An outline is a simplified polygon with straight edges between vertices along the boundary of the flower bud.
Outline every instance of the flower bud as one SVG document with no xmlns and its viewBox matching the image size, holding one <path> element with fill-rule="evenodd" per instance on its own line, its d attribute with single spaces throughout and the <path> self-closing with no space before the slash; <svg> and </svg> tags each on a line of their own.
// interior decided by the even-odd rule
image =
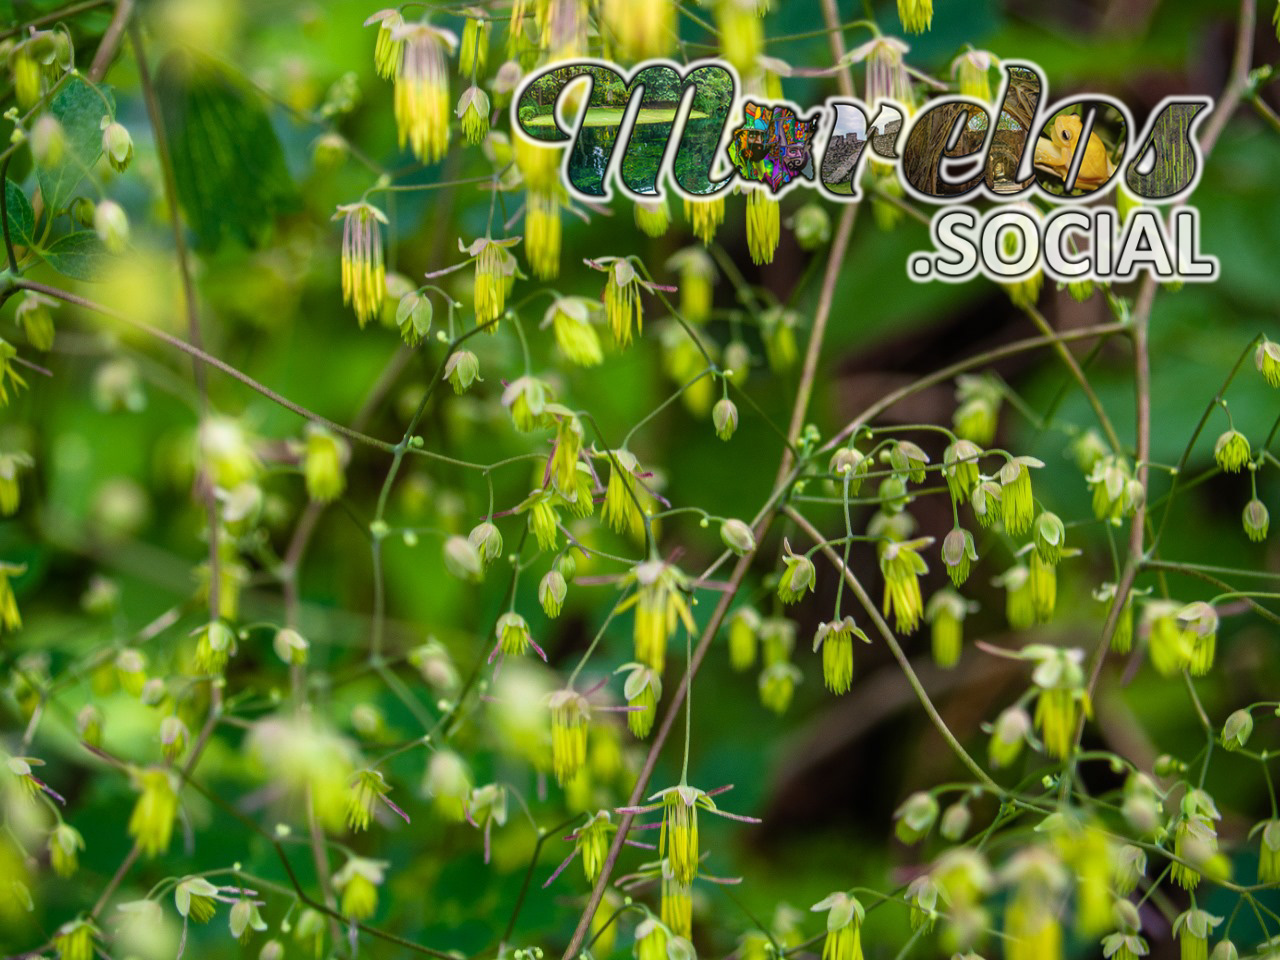
<svg viewBox="0 0 1280 960">
<path fill-rule="evenodd" d="M 815 202 L 810 202 L 801 207 L 792 218 L 791 225 L 799 246 L 806 252 L 812 252 L 829 241 L 831 233 L 830 216 L 823 206 Z"/>
<path fill-rule="evenodd" d="M 330 132 L 317 137 L 312 146 L 312 162 L 317 170 L 334 170 L 344 162 L 349 152 L 349 147 L 346 139 L 336 132 Z"/>
<path fill-rule="evenodd" d="M 172 762 L 182 753 L 186 746 L 189 738 L 189 731 L 185 723 L 177 715 L 172 715 L 165 718 L 161 723 L 159 734 L 163 753 L 166 759 Z"/>
<path fill-rule="evenodd" d="M 1249 462 L 1251 451 L 1248 439 L 1238 431 L 1231 429 L 1220 435 L 1215 444 L 1214 455 L 1218 464 L 1224 471 L 1232 473 L 1239 472 Z"/>
<path fill-rule="evenodd" d="M 937 819 L 939 808 L 936 798 L 929 793 L 917 792 L 908 797 L 895 813 L 895 833 L 899 840 L 908 845 L 916 843 L 928 833 Z"/>
<path fill-rule="evenodd" d="M 129 222 L 124 210 L 112 200 L 103 200 L 97 204 L 94 214 L 94 228 L 108 251 L 114 254 L 121 254 L 126 250 L 129 234 Z"/>
<path fill-rule="evenodd" d="M 1269 513 L 1265 505 L 1255 497 L 1247 503 L 1242 515 L 1242 522 L 1244 530 L 1249 539 L 1255 542 L 1262 542 L 1267 536 L 1269 525 Z"/>
<path fill-rule="evenodd" d="M 746 523 L 739 519 L 733 518 L 723 522 L 720 531 L 721 538 L 725 545 L 738 556 L 742 556 L 755 549 L 756 543 L 753 531 Z"/>
<path fill-rule="evenodd" d="M 546 574 L 540 582 L 538 589 L 538 596 L 540 604 L 548 617 L 555 618 L 560 614 L 567 591 L 567 584 L 562 574 L 553 569 Z"/>
<path fill-rule="evenodd" d="M 969 575 L 971 562 L 978 559 L 972 533 L 962 528 L 953 528 L 944 539 L 941 554 L 948 574 L 955 586 L 959 587 L 966 581 Z"/>
<path fill-rule="evenodd" d="M 479 366 L 477 357 L 469 350 L 458 350 L 451 355 L 446 363 L 444 375 L 454 389 L 455 394 L 461 394 L 467 391 L 474 382 L 482 379 L 479 375 Z"/>
<path fill-rule="evenodd" d="M 422 292 L 414 290 L 404 294 L 398 301 L 395 319 L 403 340 L 409 346 L 416 346 L 431 330 L 434 308 L 429 297 Z"/>
<path fill-rule="evenodd" d="M 97 746 L 101 743 L 103 716 L 99 708 L 91 704 L 86 704 L 77 715 L 77 730 L 82 740 L 93 746 Z"/>
<path fill-rule="evenodd" d="M 283 960 L 284 952 L 283 944 L 278 939 L 270 939 L 262 948 L 259 953 L 259 960 Z"/>
<path fill-rule="evenodd" d="M 1280 387 L 1280 344 L 1265 338 L 1255 351 L 1255 365 L 1268 384 L 1274 387 Z"/>
<path fill-rule="evenodd" d="M 102 149 L 112 167 L 118 172 L 123 172 L 129 165 L 133 156 L 133 143 L 129 132 L 123 125 L 104 116 L 101 123 L 102 134 Z"/>
<path fill-rule="evenodd" d="M 1000 714 L 993 727 L 988 749 L 988 754 L 992 766 L 997 768 L 1006 767 L 1015 761 L 1020 754 L 1032 725 L 1030 717 L 1023 708 L 1014 706 L 1007 709 Z"/>
<path fill-rule="evenodd" d="M 273 649 L 280 660 L 289 665 L 304 665 L 307 661 L 309 646 L 308 641 L 294 629 L 284 628 L 277 632 L 273 640 Z"/>
<path fill-rule="evenodd" d="M 1233 751 L 1244 747 L 1252 734 L 1254 723 L 1251 714 L 1248 710 L 1240 709 L 1229 715 L 1221 731 L 1220 742 L 1226 750 Z"/>
<path fill-rule="evenodd" d="M 503 555 L 503 539 L 498 527 L 490 521 L 484 521 L 473 528 L 468 535 L 468 540 L 477 549 L 484 564 L 488 565 Z"/>
<path fill-rule="evenodd" d="M 321 424 L 313 422 L 307 425 L 305 449 L 303 464 L 306 487 L 309 498 L 316 503 L 329 503 L 342 494 L 346 485 L 344 465 L 349 456 L 349 448 L 346 443 Z"/>
<path fill-rule="evenodd" d="M 66 145 L 66 137 L 64 129 L 56 117 L 46 112 L 33 125 L 30 136 L 30 144 L 32 155 L 38 166 L 46 168 L 56 167 L 62 163 Z"/>
<path fill-rule="evenodd" d="M 722 440 L 728 441 L 736 431 L 738 424 L 738 411 L 736 405 L 726 397 L 718 401 L 713 408 L 712 415 L 716 435 Z"/>
<path fill-rule="evenodd" d="M 943 813 L 940 826 L 940 833 L 946 839 L 952 842 L 957 842 L 961 840 L 968 829 L 971 821 L 971 813 L 967 805 L 961 801 L 949 806 Z"/>
<path fill-rule="evenodd" d="M 451 575 L 465 581 L 477 583 L 483 579 L 483 562 L 479 550 L 466 538 L 454 535 L 448 538 L 444 547 L 444 560 L 446 568 Z"/>
<path fill-rule="evenodd" d="M 1034 523 L 1034 539 L 1036 550 L 1042 560 L 1048 564 L 1057 564 L 1061 558 L 1063 545 L 1065 538 L 1065 526 L 1057 514 L 1043 510 Z"/>
</svg>

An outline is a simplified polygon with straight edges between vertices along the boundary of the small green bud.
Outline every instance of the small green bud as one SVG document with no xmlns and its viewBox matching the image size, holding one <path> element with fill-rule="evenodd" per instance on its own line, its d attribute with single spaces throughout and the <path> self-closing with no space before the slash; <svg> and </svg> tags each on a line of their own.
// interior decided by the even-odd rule
<svg viewBox="0 0 1280 960">
<path fill-rule="evenodd" d="M 746 523 L 741 520 L 735 518 L 726 520 L 721 526 L 720 532 L 722 540 L 729 549 L 740 557 L 755 549 L 756 543 L 752 529 Z"/>
<path fill-rule="evenodd" d="M 1255 542 L 1260 542 L 1266 539 L 1269 527 L 1269 512 L 1264 503 L 1255 497 L 1247 503 L 1242 515 L 1242 522 L 1244 530 L 1249 539 Z"/>
<path fill-rule="evenodd" d="M 1244 747 L 1252 734 L 1254 723 L 1250 712 L 1241 708 L 1230 714 L 1225 722 L 1221 732 L 1220 741 L 1226 750 L 1233 751 Z"/>
<path fill-rule="evenodd" d="M 545 574 L 540 583 L 538 589 L 539 602 L 547 616 L 551 618 L 559 617 L 567 592 L 567 584 L 563 575 L 554 569 Z"/>
<path fill-rule="evenodd" d="M 459 536 L 452 536 L 446 542 L 444 548 L 444 560 L 446 568 L 450 574 L 460 579 L 471 582 L 479 582 L 483 576 L 483 563 L 479 549 L 466 538 Z"/>
<path fill-rule="evenodd" d="M 895 833 L 899 840 L 906 844 L 914 844 L 925 836 L 938 818 L 939 808 L 937 801 L 930 793 L 918 792 L 908 797 L 895 813 Z"/>
<path fill-rule="evenodd" d="M 717 436 L 721 439 L 727 441 L 732 437 L 738 427 L 738 411 L 736 405 L 726 397 L 716 403 L 712 412 L 714 428 Z"/>
<path fill-rule="evenodd" d="M 104 200 L 97 204 L 94 214 L 94 229 L 110 253 L 120 254 L 125 251 L 129 236 L 129 222 L 124 210 L 112 200 Z"/>
<path fill-rule="evenodd" d="M 465 393 L 475 381 L 480 380 L 478 359 L 472 351 L 460 350 L 452 354 L 446 364 L 444 374 L 457 394 Z"/>
<path fill-rule="evenodd" d="M 133 142 L 128 131 L 123 125 L 104 116 L 101 123 L 102 134 L 102 149 L 113 169 L 122 173 L 129 165 L 133 156 Z"/>
</svg>

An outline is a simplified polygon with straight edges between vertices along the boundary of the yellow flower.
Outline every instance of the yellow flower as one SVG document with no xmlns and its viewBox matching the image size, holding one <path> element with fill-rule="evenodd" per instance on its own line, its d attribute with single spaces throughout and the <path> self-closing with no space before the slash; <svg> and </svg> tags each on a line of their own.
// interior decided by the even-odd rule
<svg viewBox="0 0 1280 960">
<path fill-rule="evenodd" d="M 221 890 L 203 877 L 188 877 L 177 884 L 174 891 L 175 906 L 179 916 L 202 924 L 207 923 L 215 914 L 217 901 L 225 899 Z"/>
<path fill-rule="evenodd" d="M 927 572 L 927 565 L 918 551 L 933 542 L 932 538 L 919 538 L 902 542 L 891 542 L 885 546 L 880 556 L 880 567 L 885 580 L 885 588 L 882 609 L 886 616 L 892 611 L 895 616 L 896 626 L 899 632 L 909 633 L 915 630 L 923 613 L 923 600 L 919 584 L 919 576 Z"/>
<path fill-rule="evenodd" d="M 307 425 L 304 470 L 307 491 L 311 500 L 318 502 L 329 502 L 341 495 L 345 487 L 344 465 L 349 455 L 349 448 L 344 440 L 336 436 L 324 426 L 314 422 Z"/>
<path fill-rule="evenodd" d="M 562 239 L 561 204 L 558 190 L 535 190 L 531 188 L 526 195 L 526 224 L 528 257 L 533 274 L 541 280 L 550 280 L 558 277 Z"/>
<path fill-rule="evenodd" d="M 642 232 L 651 237 L 658 237 L 665 234 L 670 224 L 670 213 L 665 198 L 654 201 L 636 201 L 633 205 L 633 214 L 636 225 Z"/>
<path fill-rule="evenodd" d="M 970 440 L 960 439 L 945 447 L 942 473 L 953 502 L 959 504 L 968 501 L 981 481 L 978 462 L 983 452 Z"/>
<path fill-rule="evenodd" d="M 93 960 L 95 953 L 94 939 L 97 934 L 97 930 L 90 921 L 78 919 L 62 925 L 54 934 L 53 945 L 58 954 L 60 960 Z"/>
<path fill-rule="evenodd" d="M 521 656 L 531 647 L 546 661 L 546 655 L 532 639 L 528 625 L 524 618 L 512 610 L 499 617 L 495 630 L 498 640 L 498 644 L 490 659 L 499 652 L 509 656 Z"/>
<path fill-rule="evenodd" d="M 28 342 L 35 349 L 46 351 L 52 348 L 54 342 L 55 330 L 51 311 L 58 306 L 58 302 L 42 294 L 27 291 L 23 296 L 14 313 L 14 320 L 22 326 Z"/>
<path fill-rule="evenodd" d="M 528 527 L 534 534 L 540 548 L 545 551 L 552 551 L 557 547 L 559 518 L 555 508 L 559 499 L 553 491 L 536 490 L 517 508 L 518 512 L 529 512 Z"/>
<path fill-rule="evenodd" d="M 20 504 L 21 493 L 18 476 L 21 471 L 30 469 L 34 464 L 34 459 L 25 452 L 0 454 L 0 513 L 6 516 L 11 516 L 17 511 Z"/>
<path fill-rule="evenodd" d="M 646 738 L 651 731 L 656 717 L 656 706 L 662 695 L 662 685 L 660 675 L 650 667 L 637 663 L 628 663 L 618 668 L 617 672 L 627 672 L 623 692 L 629 709 L 627 713 L 628 726 L 633 735 L 640 739 Z"/>
<path fill-rule="evenodd" d="M 670 937 L 666 927 L 658 918 L 649 915 L 636 926 L 635 933 L 635 954 L 636 960 L 668 960 L 667 946 Z"/>
<path fill-rule="evenodd" d="M 936 664 L 945 669 L 954 667 L 960 656 L 962 641 L 963 622 L 969 610 L 969 604 L 955 591 L 948 588 L 939 591 L 932 596 L 925 610 L 925 617 L 932 627 L 931 636 L 932 654 Z"/>
<path fill-rule="evenodd" d="M 823 948 L 823 960 L 862 960 L 863 954 L 860 936 L 860 929 L 865 917 L 865 910 L 856 898 L 844 892 L 835 892 L 809 908 L 814 912 L 827 912 L 826 935 Z"/>
<path fill-rule="evenodd" d="M 1057 588 L 1056 569 L 1052 564 L 1045 561 L 1039 551 L 1033 550 L 1031 554 L 1029 576 L 1028 581 L 1032 606 L 1036 622 L 1044 623 L 1051 619 L 1056 603 Z"/>
<path fill-rule="evenodd" d="M 844 61 L 848 63 L 866 62 L 864 87 L 866 102 L 873 107 L 881 100 L 887 99 L 896 101 L 911 109 L 913 101 L 910 78 L 905 67 L 904 56 L 909 50 L 908 45 L 896 37 L 878 36 L 846 54 Z"/>
<path fill-rule="evenodd" d="M 990 79 L 990 71 L 995 59 L 992 54 L 985 51 L 969 50 L 957 57 L 952 63 L 952 74 L 958 77 L 959 92 L 964 96 L 969 96 L 984 102 L 990 102 L 992 98 Z"/>
<path fill-rule="evenodd" d="M 1001 873 L 1013 888 L 1006 903 L 1004 919 L 1004 956 L 1009 960 L 1061 960 L 1063 935 L 1058 913 L 1057 903 L 1068 882 L 1067 872 L 1049 849 L 1044 847 L 1029 847 L 1014 855 Z"/>
<path fill-rule="evenodd" d="M 1035 510 L 1035 505 L 1029 470 L 1045 466 L 1043 462 L 1033 457 L 1023 456 L 1010 458 L 999 472 L 1004 527 L 1011 536 L 1020 536 L 1030 527 Z"/>
<path fill-rule="evenodd" d="M 746 200 L 746 224 L 748 243 L 753 262 L 758 265 L 771 263 L 780 240 L 780 203 L 762 190 L 750 190 Z M 721 0 L 722 3 L 733 3 L 737 0 Z"/>
<path fill-rule="evenodd" d="M 1265 337 L 1255 350 L 1255 365 L 1268 384 L 1274 387 L 1280 387 L 1280 344 L 1272 341 Z"/>
<path fill-rule="evenodd" d="M 1249 461 L 1251 453 L 1248 439 L 1238 431 L 1232 429 L 1223 433 L 1216 441 L 1214 453 L 1216 462 L 1224 471 L 1233 473 L 1241 471 Z"/>
<path fill-rule="evenodd" d="M 465 819 L 466 803 L 473 785 L 471 775 L 465 762 L 457 753 L 447 749 L 440 749 L 431 754 L 423 784 L 424 792 L 433 799 L 436 812 L 445 820 L 459 822 Z"/>
<path fill-rule="evenodd" d="M 608 274 L 603 299 L 607 320 L 616 342 L 625 347 L 631 342 L 634 327 L 636 333 L 642 332 L 643 310 L 639 295 L 640 280 L 632 264 L 623 258 L 601 258 L 597 262 Z"/>
<path fill-rule="evenodd" d="M 519 238 L 495 240 L 487 236 L 476 240 L 468 247 L 459 239 L 459 250 L 467 253 L 475 264 L 474 305 L 477 326 L 482 326 L 488 334 L 496 333 L 498 328 L 497 321 L 505 311 L 506 296 L 514 282 L 516 263 L 514 256 L 506 249 L 519 242 Z"/>
<path fill-rule="evenodd" d="M 597 366 L 603 362 L 603 353 L 599 337 L 592 322 L 592 316 L 599 308 L 599 304 L 582 297 L 556 297 L 544 316 L 543 327 L 550 325 L 559 349 L 569 361 L 583 367 Z"/>
<path fill-rule="evenodd" d="M 758 686 L 761 704 L 778 715 L 785 714 L 793 698 L 795 687 L 802 679 L 801 671 L 791 662 L 779 661 L 768 664 L 761 672 L 758 679 Z"/>
<path fill-rule="evenodd" d="M 691 324 L 702 324 L 709 318 L 713 301 L 713 285 L 717 277 L 714 262 L 705 251 L 696 247 L 689 247 L 677 252 L 667 260 L 667 269 L 679 271 L 680 304 L 682 317 Z"/>
<path fill-rule="evenodd" d="M 602 34 L 612 44 L 616 57 L 622 61 L 629 62 L 663 57 L 669 54 L 678 35 L 676 25 L 676 4 L 671 0 L 602 0 L 600 11 Z"/>
<path fill-rule="evenodd" d="M 660 899 L 660 914 L 662 921 L 677 939 L 672 942 L 672 947 L 681 941 L 677 938 L 688 938 L 692 936 L 692 890 L 690 885 L 679 881 L 675 877 L 670 859 L 663 860 Z M 668 957 L 673 952 L 669 950 Z"/>
<path fill-rule="evenodd" d="M 728 623 L 728 639 L 730 662 L 732 668 L 737 671 L 744 671 L 753 666 L 756 660 L 758 635 L 761 625 L 759 613 L 749 607 L 741 607 L 730 616 Z"/>
<path fill-rule="evenodd" d="M 488 95 L 477 86 L 471 86 L 463 93 L 457 105 L 456 114 L 460 120 L 464 136 L 468 144 L 472 146 L 480 144 L 488 134 L 489 129 L 490 101 Z"/>
<path fill-rule="evenodd" d="M 1144 607 L 1144 620 L 1148 627 L 1148 653 L 1152 666 L 1163 676 L 1174 676 L 1190 665 L 1192 657 L 1191 639 L 1182 629 L 1177 618 L 1180 607 L 1178 603 L 1165 600 L 1149 600 Z"/>
<path fill-rule="evenodd" d="M 717 30 L 722 54 L 742 75 L 756 70 L 758 56 L 762 52 L 764 40 L 762 23 L 756 8 L 756 0 L 718 0 L 715 9 Z"/>
<path fill-rule="evenodd" d="M 379 28 L 375 43 L 374 62 L 378 75 L 385 79 L 390 79 L 398 73 L 402 62 L 404 40 L 396 34 L 404 23 L 403 16 L 396 10 L 388 9 L 377 12 L 365 20 L 364 27 L 377 23 Z"/>
<path fill-rule="evenodd" d="M 388 223 L 384 212 L 364 201 L 351 204 L 339 205 L 333 219 L 342 219 L 344 223 L 341 256 L 341 283 L 344 303 L 352 306 L 361 327 L 379 316 L 386 292 L 386 275 L 381 228 L 377 225 Z"/>
<path fill-rule="evenodd" d="M 930 29 L 933 15 L 933 5 L 932 0 L 898 0 L 897 6 L 899 18 L 905 31 L 912 34 L 918 34 Z"/>
<path fill-rule="evenodd" d="M 517 134 L 513 142 L 513 149 L 515 161 L 525 185 L 530 192 L 545 194 L 551 193 L 559 188 L 559 153 L 556 148 Z"/>
<path fill-rule="evenodd" d="M 0 407 L 7 406 L 10 401 L 10 388 L 15 394 L 27 386 L 26 382 L 16 370 L 13 361 L 17 354 L 16 348 L 6 340 L 0 339 Z"/>
<path fill-rule="evenodd" d="M 415 24 L 402 24 L 392 30 L 392 39 L 403 43 L 400 66 L 395 78 L 394 91 L 394 111 L 400 148 L 408 144 L 416 158 L 431 164 L 441 159 L 447 151 L 450 137 L 449 78 L 446 56 L 458 44 L 454 33 L 420 22 Z"/>
<path fill-rule="evenodd" d="M 543 424 L 550 392 L 544 381 L 527 375 L 517 378 L 508 385 L 502 395 L 502 404 L 510 409 L 514 427 L 519 431 L 527 433 Z"/>
<path fill-rule="evenodd" d="M 958 406 L 953 416 L 953 424 L 956 434 L 961 438 L 981 446 L 989 446 L 994 440 L 1003 394 L 1000 383 L 991 376 L 960 375 L 957 379 L 956 397 Z"/>
<path fill-rule="evenodd" d="M 559 784 L 563 786 L 575 777 L 585 766 L 590 712 L 589 705 L 584 697 L 572 690 L 566 689 L 554 692 L 550 697 L 552 761 L 553 771 Z"/>
<path fill-rule="evenodd" d="M 1213 930 L 1223 922 L 1223 918 L 1212 915 L 1203 909 L 1193 908 L 1182 913 L 1174 920 L 1173 933 L 1179 942 L 1181 960 L 1208 960 L 1208 939 Z"/>
<path fill-rule="evenodd" d="M 14 564 L 0 561 L 0 626 L 5 631 L 11 632 L 21 628 L 22 622 L 16 598 L 10 581 L 11 577 L 23 574 L 26 570 L 26 564 Z"/>
<path fill-rule="evenodd" d="M 153 857 L 167 850 L 170 843 L 174 819 L 177 815 L 178 797 L 171 772 L 163 769 L 150 768 L 134 771 L 133 781 L 140 793 L 129 820 L 128 830 L 143 855 Z"/>
<path fill-rule="evenodd" d="M 684 215 L 691 225 L 693 233 L 705 246 L 710 244 L 725 216 L 725 207 L 723 195 L 711 199 L 683 200 Z"/>
<path fill-rule="evenodd" d="M 225 624 L 219 620 L 214 620 L 193 631 L 192 635 L 197 637 L 195 656 L 195 667 L 203 676 L 219 676 L 225 669 L 230 657 L 236 653 L 237 645 L 234 632 Z"/>
<path fill-rule="evenodd" d="M 1031 678 L 1038 691 L 1034 723 L 1039 730 L 1047 752 L 1052 758 L 1065 759 L 1072 751 L 1081 712 L 1087 718 L 1091 711 L 1082 667 L 1083 653 L 1078 648 L 1066 649 L 1031 643 L 1021 651 L 1020 656 L 1036 664 Z"/>
<path fill-rule="evenodd" d="M 344 916 L 355 921 L 366 920 L 377 911 L 378 887 L 383 884 L 387 862 L 352 856 L 333 877 L 334 888 L 341 894 L 340 910 Z"/>
<path fill-rule="evenodd" d="M 390 787 L 381 773 L 371 769 L 366 769 L 357 772 L 348 786 L 346 816 L 348 826 L 354 833 L 367 830 L 372 820 L 375 803 L 380 800 L 407 821 L 408 817 L 393 803 L 387 797 Z"/>
<path fill-rule="evenodd" d="M 827 689 L 836 694 L 846 693 L 851 687 L 854 672 L 853 641 L 855 637 L 869 644 L 869 638 L 856 625 L 852 617 L 847 616 L 842 619 L 836 619 L 820 624 L 814 637 L 813 648 L 815 652 L 821 647 L 823 662 L 823 677 Z"/>
<path fill-rule="evenodd" d="M 660 560 L 650 560 L 634 566 L 620 584 L 623 589 L 634 586 L 634 593 L 620 604 L 616 611 L 620 613 L 635 607 L 634 641 L 635 657 L 637 661 L 650 667 L 659 674 L 663 672 L 669 639 L 680 623 L 692 633 L 695 628 L 686 595 L 689 591 L 688 578 L 677 568 Z"/>
<path fill-rule="evenodd" d="M 811 592 L 815 589 L 816 573 L 813 563 L 807 555 L 795 554 L 790 547 L 789 542 L 784 539 L 784 570 L 779 579 L 778 588 L 779 599 L 785 604 L 792 604 L 801 599 L 806 591 Z"/>
<path fill-rule="evenodd" d="M 569 410 L 554 403 L 547 408 L 556 421 L 555 441 L 548 469 L 549 477 L 554 488 L 566 499 L 576 499 L 577 466 L 582 452 L 583 430 L 580 420 Z"/>
<path fill-rule="evenodd" d="M 793 368 L 798 358 L 798 352 L 795 331 L 799 316 L 793 311 L 773 306 L 760 315 L 761 332 L 764 340 L 766 355 L 770 368 L 777 373 Z"/>
<path fill-rule="evenodd" d="M 65 823 L 59 823 L 57 827 L 50 833 L 47 844 L 50 857 L 50 864 L 56 875 L 64 878 L 72 876 L 78 868 L 78 852 L 84 849 L 84 841 L 82 835 L 73 827 Z"/>
</svg>

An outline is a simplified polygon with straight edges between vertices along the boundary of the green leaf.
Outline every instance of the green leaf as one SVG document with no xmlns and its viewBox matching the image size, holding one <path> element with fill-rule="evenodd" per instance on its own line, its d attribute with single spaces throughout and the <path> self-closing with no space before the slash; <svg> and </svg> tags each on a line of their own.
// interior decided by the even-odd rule
<svg viewBox="0 0 1280 960">
<path fill-rule="evenodd" d="M 157 75 L 156 87 L 179 200 L 200 248 L 211 251 L 227 238 L 252 246 L 263 240 L 279 212 L 292 204 L 296 194 L 286 166 L 282 149 L 260 98 L 214 63 L 179 50 L 166 58 Z"/>
<path fill-rule="evenodd" d="M 71 76 L 53 100 L 50 109 L 62 126 L 65 138 L 65 146 L 61 160 L 57 165 L 37 168 L 37 176 L 45 206 L 53 214 L 59 213 L 71 199 L 82 180 L 92 169 L 102 152 L 101 120 L 104 115 L 115 115 L 114 99 L 108 88 L 99 87 L 101 95 L 79 76 Z"/>
<path fill-rule="evenodd" d="M 45 260 L 57 271 L 72 278 L 87 281 L 99 280 L 112 257 L 94 231 L 82 230 L 66 234 L 54 241 L 43 253 Z"/>
<path fill-rule="evenodd" d="M 7 177 L 4 184 L 9 236 L 14 245 L 29 247 L 33 245 L 33 239 L 35 219 L 32 205 L 20 187 Z"/>
</svg>

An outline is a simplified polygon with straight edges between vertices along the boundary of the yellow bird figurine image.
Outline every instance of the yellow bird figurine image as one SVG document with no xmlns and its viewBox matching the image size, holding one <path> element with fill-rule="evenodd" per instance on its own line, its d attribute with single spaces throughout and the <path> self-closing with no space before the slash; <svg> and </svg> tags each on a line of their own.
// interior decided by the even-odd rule
<svg viewBox="0 0 1280 960">
<path fill-rule="evenodd" d="M 1066 115 L 1055 118 L 1053 126 L 1052 139 L 1042 137 L 1037 140 L 1034 159 L 1034 167 L 1066 180 L 1073 160 L 1082 128 L 1082 119 L 1077 115 Z M 1094 190 L 1108 180 L 1115 171 L 1116 165 L 1109 157 L 1101 139 L 1091 131 L 1074 187 L 1084 190 Z"/>
</svg>

